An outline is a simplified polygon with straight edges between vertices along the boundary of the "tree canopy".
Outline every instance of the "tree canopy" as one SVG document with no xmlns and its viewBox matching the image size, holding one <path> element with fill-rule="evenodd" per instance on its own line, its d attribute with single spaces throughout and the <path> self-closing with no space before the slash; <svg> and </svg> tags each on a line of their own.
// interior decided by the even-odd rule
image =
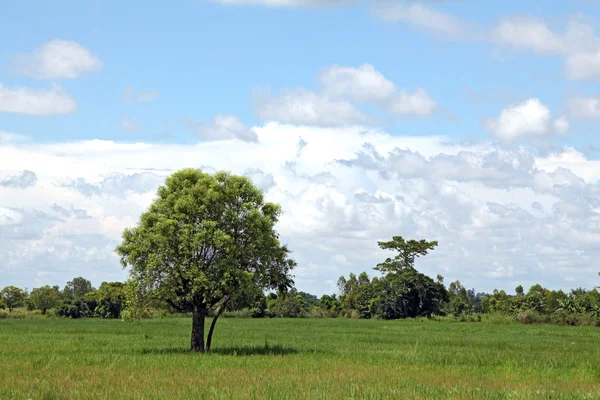
<svg viewBox="0 0 600 400">
<path fill-rule="evenodd" d="M 42 314 L 45 314 L 47 310 L 53 308 L 58 304 L 60 297 L 60 292 L 58 286 L 51 287 L 47 285 L 42 287 L 32 289 L 30 295 L 30 299 L 33 306 L 37 309 L 41 310 Z"/>
<path fill-rule="evenodd" d="M 209 350 L 214 326 L 220 313 L 232 299 L 243 295 L 255 287 L 285 291 L 293 285 L 290 273 L 296 263 L 289 256 L 289 249 L 280 243 L 278 234 L 274 228 L 282 211 L 278 205 L 264 201 L 263 193 L 246 177 L 233 175 L 222 171 L 212 175 L 196 169 L 184 169 L 172 174 L 158 190 L 156 199 L 142 215 L 137 226 L 124 231 L 122 244 L 116 248 L 124 268 L 130 267 L 130 286 L 138 305 L 153 301 L 177 311 L 192 313 L 191 350 L 204 352 Z M 204 334 L 205 318 L 210 310 L 215 312 L 205 345 Z"/>
<path fill-rule="evenodd" d="M 406 241 L 402 236 L 393 236 L 391 241 L 377 243 L 381 249 L 388 249 L 397 251 L 399 253 L 393 258 L 387 258 L 384 262 L 377 265 L 374 269 L 375 269 L 384 273 L 391 272 L 397 272 L 408 269 L 414 269 L 414 265 L 416 257 L 427 255 L 429 250 L 433 250 L 438 244 L 437 240 L 429 242 L 425 240 L 410 240 Z"/>
<path fill-rule="evenodd" d="M 10 313 L 16 307 L 20 306 L 23 302 L 27 296 L 25 292 L 21 289 L 17 287 L 13 286 L 5 286 L 0 293 L 4 302 L 9 309 Z"/>
</svg>

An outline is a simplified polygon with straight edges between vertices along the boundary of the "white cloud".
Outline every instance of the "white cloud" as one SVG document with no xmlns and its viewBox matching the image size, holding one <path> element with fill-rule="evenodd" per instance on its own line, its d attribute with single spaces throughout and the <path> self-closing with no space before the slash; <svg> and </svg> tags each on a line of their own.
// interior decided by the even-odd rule
<svg viewBox="0 0 600 400">
<path fill-rule="evenodd" d="M 376 3 L 374 10 L 382 20 L 405 22 L 415 27 L 424 29 L 433 33 L 444 39 L 477 40 L 484 40 L 489 43 L 524 50 L 528 50 L 541 54 L 564 56 L 566 75 L 568 79 L 586 81 L 600 79 L 600 39 L 596 34 L 592 25 L 585 22 L 582 16 L 571 17 L 562 31 L 550 28 L 544 20 L 522 16 L 514 16 L 502 19 L 491 29 L 473 28 L 466 22 L 427 6 L 420 2 L 396 2 L 385 1 Z M 494 48 L 491 54 L 498 59 L 497 52 Z"/>
<path fill-rule="evenodd" d="M 129 117 L 127 116 L 122 116 L 120 122 L 120 126 L 121 130 L 128 132 L 135 132 L 139 130 L 139 127 L 137 123 Z"/>
<path fill-rule="evenodd" d="M 583 81 L 594 80 L 600 78 L 600 38 L 596 35 L 592 26 L 586 23 L 579 17 L 570 19 L 564 32 L 556 32 L 550 29 L 544 21 L 538 19 L 519 17 L 514 17 L 500 21 L 492 33 L 492 39 L 497 43 L 540 53 L 560 55 L 565 57 L 566 76 L 570 79 Z"/>
<path fill-rule="evenodd" d="M 257 138 L 255 133 L 250 129 L 249 129 L 234 115 L 224 115 L 216 114 L 212 123 L 202 123 L 198 124 L 192 122 L 188 123 L 188 129 L 192 131 L 199 139 L 212 141 L 217 140 L 225 140 L 236 139 L 248 142 L 256 142 Z"/>
<path fill-rule="evenodd" d="M 22 87 L 11 89 L 6 87 L 0 82 L 0 112 L 5 112 L 39 116 L 62 114 L 68 114 L 74 112 L 77 108 L 75 100 L 61 89 L 59 86 L 53 85 L 51 89 L 38 89 Z"/>
<path fill-rule="evenodd" d="M 418 28 L 422 28 L 435 33 L 446 38 L 451 37 L 457 37 L 465 34 L 465 28 L 463 23 L 455 17 L 441 12 L 417 2 L 411 2 L 408 4 L 385 2 L 374 7 L 375 11 L 382 20 L 387 21 L 400 21 L 405 22 Z"/>
<path fill-rule="evenodd" d="M 0 206 L 0 226 L 17 225 L 22 221 L 23 217 L 18 211 L 6 208 Z"/>
<path fill-rule="evenodd" d="M 600 182 L 600 160 L 589 160 L 581 153 L 572 148 L 568 148 L 561 152 L 556 152 L 545 157 L 536 160 L 536 167 L 549 172 L 555 172 L 560 168 L 570 171 L 574 174 L 590 184 L 596 184 Z M 562 184 L 569 183 L 563 181 Z"/>
<path fill-rule="evenodd" d="M 448 280 L 461 279 L 466 285 L 482 290 L 513 287 L 514 280 L 525 285 L 539 283 L 552 287 L 589 286 L 589 279 L 597 276 L 590 268 L 600 255 L 600 164 L 569 148 L 541 158 L 523 149 L 513 150 L 486 143 L 474 145 L 452 144 L 444 137 L 398 137 L 377 130 L 358 127 L 319 128 L 271 123 L 251 128 L 259 141 L 251 143 L 229 140 L 180 145 L 92 141 L 44 144 L 20 141 L 0 143 L 0 159 L 8 177 L 25 170 L 36 171 L 37 183 L 24 190 L 13 187 L 0 187 L 0 221 L 3 239 L 0 243 L 0 273 L 7 283 L 31 288 L 41 264 L 48 273 L 40 284 L 62 284 L 80 274 L 98 284 L 103 280 L 125 279 L 113 250 L 123 228 L 134 224 L 153 198 L 156 188 L 170 172 L 187 166 L 210 171 L 222 169 L 249 176 L 265 189 L 267 200 L 279 202 L 285 211 L 277 228 L 302 267 L 296 279 L 298 288 L 318 294 L 331 290 L 331 283 L 340 275 L 369 269 L 389 255 L 376 247 L 376 242 L 399 234 L 406 237 L 438 240 L 441 246 L 418 262 L 418 269 L 433 276 L 441 272 Z"/>
<path fill-rule="evenodd" d="M 337 97 L 348 97 L 360 103 L 381 102 L 385 102 L 397 92 L 396 86 L 386 78 L 370 64 L 363 64 L 358 67 L 347 67 L 335 65 L 324 69 L 319 75 L 318 79 L 325 88 L 324 92 L 329 95 Z"/>
<path fill-rule="evenodd" d="M 352 67 L 334 66 L 324 69 L 319 76 L 319 80 L 324 87 L 324 93 L 330 96 L 338 98 L 348 98 L 360 103 L 377 104 L 389 112 L 405 115 L 429 116 L 437 109 L 437 103 L 424 88 L 419 88 L 411 93 L 404 89 L 398 90 L 395 84 L 390 81 L 370 64 L 364 64 L 358 67 Z"/>
<path fill-rule="evenodd" d="M 566 134 L 569 130 L 570 125 L 569 122 L 566 117 L 562 116 L 559 117 L 553 121 L 553 131 L 559 134 Z"/>
<path fill-rule="evenodd" d="M 357 105 L 374 105 L 386 112 L 406 116 L 430 116 L 435 112 L 438 106 L 436 102 L 424 88 L 417 88 L 413 93 L 404 89 L 400 90 L 380 72 L 369 64 L 363 64 L 357 67 L 340 66 L 336 65 L 323 69 L 319 75 L 318 80 L 324 88 L 319 92 L 304 89 L 284 90 L 282 94 L 278 96 L 265 95 L 256 98 L 256 109 L 258 115 L 261 119 L 299 124 L 326 126 L 337 126 L 357 124 L 370 124 L 375 120 L 365 114 Z"/>
<path fill-rule="evenodd" d="M 522 138 L 531 137 L 539 137 L 549 135 L 555 133 L 563 134 L 568 132 L 569 124 L 565 117 L 560 117 L 554 120 L 548 107 L 535 97 L 521 102 L 512 104 L 502 110 L 497 118 L 485 120 L 484 125 L 494 136 L 504 141 L 509 142 Z"/>
<path fill-rule="evenodd" d="M 368 117 L 348 100 L 332 98 L 325 94 L 317 93 L 304 89 L 296 89 L 294 90 L 285 90 L 280 96 L 268 97 L 256 101 L 256 108 L 257 114 L 261 119 L 269 121 L 276 121 L 300 124 L 328 126 L 337 126 L 358 123 L 367 123 Z"/>
<path fill-rule="evenodd" d="M 411 93 L 404 90 L 397 93 L 392 99 L 388 107 L 392 112 L 404 115 L 429 116 L 433 114 L 437 108 L 437 102 L 430 96 L 426 90 L 422 88 L 418 88 L 415 92 Z"/>
<path fill-rule="evenodd" d="M 0 131 L 0 144 L 7 143 L 23 141 L 25 141 L 29 139 L 25 136 L 16 134 L 8 132 Z"/>
<path fill-rule="evenodd" d="M 567 56 L 566 63 L 567 76 L 571 79 L 584 81 L 593 80 L 600 78 L 600 50 L 595 52 L 577 53 Z"/>
<path fill-rule="evenodd" d="M 566 50 L 566 44 L 563 38 L 550 30 L 542 21 L 530 18 L 518 17 L 513 17 L 501 21 L 494 29 L 493 34 L 498 42 L 504 44 L 513 46 L 518 48 L 529 49 L 542 53 L 548 53 L 552 54 L 561 53 Z"/>
<path fill-rule="evenodd" d="M 82 74 L 99 71 L 103 65 L 99 58 L 88 49 L 75 41 L 55 39 L 41 46 L 30 53 L 21 53 L 16 55 L 12 68 L 17 71 L 28 76 L 40 79 L 72 79 L 80 77 Z"/>
<path fill-rule="evenodd" d="M 569 114 L 576 117 L 585 118 L 593 118 L 597 119 L 600 118 L 600 97 L 589 97 L 575 96 L 567 99 L 566 107 Z"/>
<path fill-rule="evenodd" d="M 37 182 L 37 178 L 36 174 L 32 171 L 28 170 L 25 170 L 16 175 L 9 176 L 0 181 L 0 187 L 26 188 L 32 186 Z"/>
<path fill-rule="evenodd" d="M 158 97 L 158 91 L 155 89 L 143 90 L 139 91 L 135 91 L 131 85 L 127 85 L 124 90 L 122 97 L 123 100 L 131 101 L 144 102 L 150 102 L 156 100 Z"/>
</svg>

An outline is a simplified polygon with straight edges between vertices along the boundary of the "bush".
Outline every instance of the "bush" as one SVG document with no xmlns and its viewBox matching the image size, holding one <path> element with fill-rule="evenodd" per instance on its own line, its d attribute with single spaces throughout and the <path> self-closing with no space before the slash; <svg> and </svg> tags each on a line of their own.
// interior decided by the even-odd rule
<svg viewBox="0 0 600 400">
<path fill-rule="evenodd" d="M 569 312 L 565 310 L 557 310 L 551 317 L 552 323 L 559 325 L 568 326 L 593 326 L 600 327 L 600 317 L 594 313 L 577 313 Z"/>
<path fill-rule="evenodd" d="M 0 312 L 0 319 L 23 319 L 27 317 L 27 311 L 19 309 L 15 309 L 11 312 L 7 310 L 1 309 Z"/>
<path fill-rule="evenodd" d="M 534 310 L 527 310 L 517 314 L 516 318 L 518 322 L 525 324 L 534 324 L 549 323 L 551 319 L 547 316 L 543 315 L 538 312 Z"/>
<path fill-rule="evenodd" d="M 226 311 L 222 313 L 222 317 L 225 318 L 254 318 L 254 315 L 251 309 L 245 308 L 240 310 Z"/>
<path fill-rule="evenodd" d="M 361 318 L 361 315 L 359 311 L 355 310 L 349 310 L 343 314 L 347 318 L 353 319 L 357 319 Z"/>
</svg>

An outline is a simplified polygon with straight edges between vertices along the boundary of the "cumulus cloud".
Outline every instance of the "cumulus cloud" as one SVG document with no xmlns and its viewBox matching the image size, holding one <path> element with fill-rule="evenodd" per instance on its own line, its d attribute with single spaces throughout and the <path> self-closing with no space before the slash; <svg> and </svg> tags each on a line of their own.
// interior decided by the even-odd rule
<svg viewBox="0 0 600 400">
<path fill-rule="evenodd" d="M 593 274 L 589 269 L 600 256 L 600 164 L 571 148 L 540 157 L 523 149 L 501 148 L 492 143 L 452 144 L 444 137 L 398 137 L 378 130 L 355 127 L 319 128 L 271 123 L 253 128 L 258 142 L 208 141 L 188 145 L 128 143 L 105 141 L 35 144 L 24 141 L 0 145 L 0 158 L 8 171 L 39 170 L 38 183 L 24 191 L 0 186 L 0 222 L 3 239 L 0 243 L 0 273 L 10 283 L 30 287 L 42 265 L 48 274 L 41 283 L 60 284 L 80 274 L 99 284 L 103 280 L 121 279 L 125 276 L 113 251 L 125 227 L 134 225 L 168 172 L 189 166 L 212 172 L 222 169 L 251 177 L 265 191 L 267 200 L 280 203 L 285 211 L 277 227 L 283 241 L 290 245 L 299 264 L 296 279 L 298 288 L 319 294 L 334 291 L 338 275 L 367 270 L 389 255 L 376 247 L 376 242 L 399 234 L 406 237 L 439 240 L 440 247 L 419 262 L 418 268 L 431 276 L 441 272 L 448 280 L 461 279 L 465 284 L 483 290 L 515 287 L 515 280 L 526 285 L 538 282 L 541 270 L 544 274 L 543 284 L 553 287 L 586 285 Z"/>
<path fill-rule="evenodd" d="M 349 97 L 358 102 L 364 103 L 379 102 L 385 102 L 397 92 L 396 86 L 370 64 L 364 64 L 357 67 L 338 66 L 336 65 L 323 69 L 317 78 L 325 88 L 324 90 L 327 94 L 338 97 Z"/>
<path fill-rule="evenodd" d="M 297 89 L 293 90 L 284 90 L 280 96 L 269 97 L 258 100 L 256 104 L 257 115 L 263 120 L 267 120 L 309 125 L 336 126 L 356 123 L 360 124 L 368 122 L 368 117 L 348 100 L 331 98 L 325 94 L 317 93 L 304 89 Z"/>
<path fill-rule="evenodd" d="M 7 177 L 0 181 L 0 186 L 4 187 L 21 188 L 26 188 L 32 186 L 37 182 L 37 178 L 36 174 L 32 171 L 28 170 L 21 171 L 19 174 Z"/>
<path fill-rule="evenodd" d="M 364 64 L 358 67 L 352 67 L 334 66 L 324 69 L 319 76 L 319 80 L 324 87 L 324 92 L 331 96 L 338 97 L 347 97 L 359 103 L 377 104 L 386 110 L 403 115 L 429 116 L 437 109 L 437 103 L 424 88 L 419 88 L 412 93 L 404 89 L 398 90 L 396 86 L 370 64 Z"/>
<path fill-rule="evenodd" d="M 217 140 L 226 140 L 235 139 L 247 142 L 257 142 L 257 135 L 252 130 L 247 128 L 236 116 L 230 114 L 224 115 L 216 114 L 212 123 L 200 123 L 188 122 L 187 126 L 189 130 L 193 132 L 195 136 L 202 140 L 214 141 Z"/>
<path fill-rule="evenodd" d="M 275 183 L 273 175 L 269 173 L 265 173 L 265 172 L 257 168 L 249 168 L 244 171 L 243 175 L 247 177 L 252 180 L 252 182 L 261 189 L 266 192 L 271 188 L 275 186 Z"/>
<path fill-rule="evenodd" d="M 423 117 L 432 115 L 438 107 L 437 103 L 424 88 L 418 88 L 412 92 L 405 89 L 399 89 L 371 64 L 363 64 L 357 67 L 340 66 L 336 65 L 323 69 L 318 76 L 318 80 L 322 87 L 321 91 L 317 92 L 305 89 L 284 90 L 280 96 L 273 96 L 269 93 L 255 98 L 257 114 L 261 119 L 299 124 L 327 126 L 338 126 L 356 124 L 371 124 L 375 120 L 360 110 L 359 105 L 375 105 L 385 112 L 407 116 L 416 116 Z"/>
<path fill-rule="evenodd" d="M 79 177 L 61 185 L 62 187 L 76 190 L 87 197 L 107 195 L 121 197 L 127 196 L 129 192 L 136 193 L 145 193 L 155 190 L 163 180 L 161 176 L 148 172 L 129 174 L 124 174 L 116 172 L 104 177 L 97 182 L 90 183 L 84 178 Z"/>
<path fill-rule="evenodd" d="M 40 116 L 63 114 L 68 114 L 74 112 L 77 108 L 75 100 L 67 94 L 58 85 L 53 85 L 51 89 L 40 89 L 21 87 L 11 89 L 6 87 L 0 81 L 0 112 L 4 112 Z"/>
<path fill-rule="evenodd" d="M 563 134 L 567 132 L 569 128 L 569 124 L 567 118 L 561 117 L 553 120 L 549 108 L 537 98 L 532 98 L 521 102 L 512 104 L 502 110 L 497 118 L 484 120 L 484 127 L 494 136 L 506 142 L 511 142 L 521 138 L 534 137 L 540 137 L 556 133 Z"/>
<path fill-rule="evenodd" d="M 99 71 L 103 65 L 99 58 L 88 49 L 82 45 L 72 40 L 66 40 L 56 39 L 42 45 L 34 50 L 30 53 L 21 53 L 14 56 L 12 69 L 28 76 L 39 79 L 72 79 L 80 77 L 82 74 Z"/>
<path fill-rule="evenodd" d="M 600 118 L 600 97 L 589 97 L 575 96 L 567 99 L 566 106 L 568 113 L 574 117 L 596 119 Z"/>
</svg>

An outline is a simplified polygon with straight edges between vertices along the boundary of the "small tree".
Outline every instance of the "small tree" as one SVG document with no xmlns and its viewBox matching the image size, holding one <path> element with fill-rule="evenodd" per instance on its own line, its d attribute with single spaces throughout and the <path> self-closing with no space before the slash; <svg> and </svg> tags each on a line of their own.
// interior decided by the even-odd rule
<svg viewBox="0 0 600 400">
<path fill-rule="evenodd" d="M 63 291 L 63 296 L 68 300 L 82 298 L 87 294 L 95 291 L 95 289 L 92 285 L 90 281 L 82 277 L 75 277 L 72 281 L 68 281 Z"/>
<path fill-rule="evenodd" d="M 263 194 L 248 178 L 221 172 L 211 175 L 196 169 L 184 169 L 167 178 L 164 186 L 159 187 L 156 198 L 135 228 L 124 230 L 122 243 L 117 249 L 123 268 L 130 267 L 130 288 L 138 300 L 132 304 L 141 304 L 150 299 L 175 311 L 192 313 L 191 350 L 200 352 L 209 351 L 216 321 L 231 299 L 252 287 L 284 291 L 292 286 L 290 272 L 296 263 L 288 257 L 290 251 L 279 243 L 279 234 L 273 229 L 282 211 L 278 205 L 264 201 Z M 204 329 L 206 314 L 214 309 L 214 315 L 205 344 Z"/>
<path fill-rule="evenodd" d="M 41 310 L 42 314 L 45 314 L 47 310 L 56 306 L 60 298 L 60 294 L 58 286 L 51 287 L 47 285 L 42 287 L 32 289 L 30 295 L 30 299 L 35 309 Z"/>
<path fill-rule="evenodd" d="M 518 285 L 515 289 L 515 292 L 517 296 L 521 297 L 525 295 L 523 286 L 522 285 Z"/>
<path fill-rule="evenodd" d="M 409 240 L 407 241 L 400 236 L 393 236 L 392 241 L 382 242 L 378 242 L 379 247 L 383 249 L 388 249 L 397 251 L 399 253 L 393 258 L 388 258 L 382 263 L 373 268 L 384 273 L 393 272 L 397 272 L 409 269 L 414 269 L 415 259 L 420 256 L 428 254 L 428 250 L 433 250 L 438 244 L 437 240 L 429 242 L 424 240 Z"/>
<path fill-rule="evenodd" d="M 9 309 L 9 312 L 12 312 L 15 307 L 22 305 L 26 297 L 25 292 L 21 289 L 17 287 L 13 286 L 5 286 L 0 293 L 4 302 Z"/>
</svg>

